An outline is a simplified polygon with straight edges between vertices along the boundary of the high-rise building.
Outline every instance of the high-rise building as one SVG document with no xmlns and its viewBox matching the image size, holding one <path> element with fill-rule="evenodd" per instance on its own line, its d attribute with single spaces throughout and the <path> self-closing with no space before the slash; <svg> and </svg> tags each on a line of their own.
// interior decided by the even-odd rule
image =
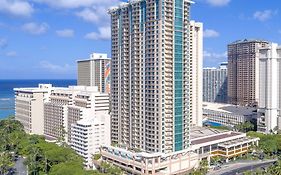
<svg viewBox="0 0 281 175">
<path fill-rule="evenodd" d="M 260 77 L 259 85 L 260 83 L 259 90 L 259 99 L 258 118 L 258 122 L 257 126 L 258 131 L 268 133 L 276 132 L 277 130 L 281 128 L 281 120 L 280 116 L 281 102 L 281 46 L 278 46 L 278 44 L 272 43 L 267 48 L 260 49 L 259 72 L 259 79 Z"/>
<path fill-rule="evenodd" d="M 191 116 L 190 120 L 192 126 L 202 126 L 202 94 L 203 87 L 202 86 L 202 77 L 203 49 L 203 23 L 192 21 L 190 21 L 190 34 L 189 38 L 190 42 L 190 74 L 190 86 L 192 97 L 190 106 L 191 110 Z"/>
<path fill-rule="evenodd" d="M 88 167 L 89 169 L 92 165 L 92 159 L 93 155 L 99 153 L 100 149 L 100 147 L 106 145 L 110 145 L 111 143 L 110 134 L 110 118 L 108 114 L 98 113 L 95 117 L 82 119 L 71 125 L 71 142 L 70 140 L 71 148 L 73 149 L 80 155 L 84 158 L 84 165 Z"/>
<path fill-rule="evenodd" d="M 204 68 L 203 71 L 203 101 L 207 102 L 226 103 L 227 103 L 227 63 L 221 63 L 221 65 L 217 68 Z"/>
<path fill-rule="evenodd" d="M 71 86 L 67 88 L 57 88 L 51 93 L 49 102 L 44 104 L 44 135 L 49 139 L 65 139 L 69 144 L 71 136 L 71 124 L 75 124 L 78 120 L 86 118 L 95 118 L 98 114 L 103 113 L 104 115 L 108 115 L 109 109 L 109 98 L 108 94 L 99 92 L 98 87 L 80 86 Z"/>
<path fill-rule="evenodd" d="M 107 57 L 107 54 L 94 53 L 90 55 L 90 59 L 77 61 L 78 69 L 78 77 L 77 84 L 80 86 L 97 86 L 100 92 L 107 93 L 111 92 L 110 91 L 110 65 L 111 59 Z"/>
<path fill-rule="evenodd" d="M 15 93 L 15 119 L 21 122 L 26 132 L 32 134 L 37 134 L 42 135 L 43 133 L 44 121 L 43 115 L 44 117 L 44 102 L 47 102 L 49 98 L 48 98 L 53 88 L 51 84 L 38 84 L 40 85 L 36 88 L 16 88 L 14 89 Z"/>
<path fill-rule="evenodd" d="M 236 41 L 228 45 L 228 99 L 230 103 L 239 105 L 248 106 L 253 106 L 257 105 L 259 94 L 259 74 L 258 76 L 259 68 L 259 49 L 267 46 L 269 42 L 260 40 L 250 40 L 244 39 L 246 40 L 242 40 Z"/>
<path fill-rule="evenodd" d="M 189 148 L 190 143 L 189 134 L 192 112 L 190 107 L 192 96 L 190 87 L 191 83 L 190 64 L 189 35 L 190 37 L 189 13 L 191 1 L 187 0 L 157 0 L 153 1 L 145 0 L 134 0 L 127 3 L 123 3 L 118 7 L 110 9 L 111 18 L 112 44 L 111 97 L 112 137 L 112 141 L 124 146 L 144 150 L 147 152 L 160 152 L 167 153 L 181 150 Z"/>
</svg>

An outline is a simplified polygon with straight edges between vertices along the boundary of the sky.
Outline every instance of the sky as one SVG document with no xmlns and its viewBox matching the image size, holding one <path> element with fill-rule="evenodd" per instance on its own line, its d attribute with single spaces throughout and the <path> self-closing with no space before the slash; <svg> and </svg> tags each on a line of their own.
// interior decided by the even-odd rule
<svg viewBox="0 0 281 175">
<path fill-rule="evenodd" d="M 106 53 L 110 56 L 110 18 L 107 13 L 107 9 L 118 4 L 124 0 L 0 0 L 0 79 L 74 79 L 77 77 L 76 72 L 76 60 L 88 58 L 91 52 Z M 240 39 L 262 39 L 274 42 L 281 43 L 281 18 L 280 13 L 281 1 L 277 0 L 195 0 L 195 4 L 191 6 L 191 19 L 203 23 L 204 27 L 204 67 L 217 67 L 220 62 L 227 60 L 226 56 L 227 44 Z"/>
</svg>

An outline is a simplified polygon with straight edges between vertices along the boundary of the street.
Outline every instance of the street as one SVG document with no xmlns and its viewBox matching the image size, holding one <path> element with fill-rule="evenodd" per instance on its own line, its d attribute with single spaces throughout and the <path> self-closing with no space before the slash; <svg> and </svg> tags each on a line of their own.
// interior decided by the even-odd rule
<svg viewBox="0 0 281 175">
<path fill-rule="evenodd" d="M 19 157 L 17 161 L 15 163 L 15 167 L 14 165 L 15 170 L 15 174 L 18 175 L 27 175 L 27 169 L 25 165 L 24 164 L 24 159 L 25 158 Z"/>
<path fill-rule="evenodd" d="M 209 172 L 207 175 L 236 175 L 236 174 L 244 172 L 248 170 L 254 170 L 260 167 L 267 167 L 271 165 L 273 163 L 277 161 L 275 160 L 268 160 L 264 161 L 256 160 L 255 161 L 243 162 L 239 162 L 231 164 L 224 165 L 221 169 Z"/>
</svg>

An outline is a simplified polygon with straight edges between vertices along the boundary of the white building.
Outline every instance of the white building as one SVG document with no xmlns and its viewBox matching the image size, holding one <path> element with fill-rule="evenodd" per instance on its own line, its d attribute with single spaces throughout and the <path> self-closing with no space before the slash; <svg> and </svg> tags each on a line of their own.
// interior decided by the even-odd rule
<svg viewBox="0 0 281 175">
<path fill-rule="evenodd" d="M 44 134 L 48 139 L 53 140 L 60 139 L 64 138 L 67 142 L 70 142 L 71 129 L 71 124 L 75 123 L 79 120 L 85 118 L 92 118 L 98 113 L 108 114 L 109 110 L 109 98 L 108 94 L 98 92 L 98 87 L 92 86 L 71 86 L 67 88 L 56 88 L 50 96 L 50 102 L 45 103 L 44 116 Z"/>
<path fill-rule="evenodd" d="M 81 120 L 77 121 L 77 123 L 71 125 L 71 148 L 73 149 L 80 155 L 84 158 L 84 165 L 88 167 L 89 168 L 93 165 L 92 160 L 94 154 L 99 153 L 101 145 L 102 146 L 106 146 L 104 145 L 110 146 L 111 142 L 110 131 L 110 118 L 109 114 L 100 113 L 96 113 L 96 114 L 90 117 L 85 118 Z"/>
<path fill-rule="evenodd" d="M 99 91 L 105 93 L 109 93 L 110 91 L 110 73 L 111 59 L 107 57 L 107 54 L 95 53 L 94 53 L 90 55 L 90 59 L 83 60 L 79 60 L 77 61 L 78 71 L 78 75 L 77 84 L 80 86 L 97 86 Z"/>
<path fill-rule="evenodd" d="M 203 92 L 202 94 L 203 88 L 202 80 L 203 72 L 202 74 L 203 65 L 202 67 L 203 61 L 203 23 L 192 21 L 190 21 L 190 34 L 189 38 L 190 42 L 190 61 L 191 65 L 190 68 L 191 72 L 189 73 L 193 76 L 190 76 L 191 85 L 190 85 L 192 97 L 191 101 L 191 107 L 192 113 L 190 121 L 192 126 L 202 126 L 202 104 Z"/>
<path fill-rule="evenodd" d="M 239 124 L 243 123 L 247 121 L 251 121 L 255 122 L 257 115 L 257 109 L 252 107 L 248 107 L 240 106 L 229 104 L 213 103 L 207 102 L 203 102 L 203 111 L 204 121 L 208 121 L 206 122 L 210 124 L 213 122 L 215 124 L 219 124 L 232 127 Z"/>
<path fill-rule="evenodd" d="M 275 43 L 273 43 L 266 48 L 260 49 L 259 54 L 260 52 L 259 69 L 259 79 L 260 77 L 259 86 L 259 100 L 258 121 L 258 131 L 268 133 L 275 132 L 279 129 L 281 129 L 281 120 L 280 116 L 281 102 L 281 46 Z"/>
<path fill-rule="evenodd" d="M 43 134 L 44 122 L 44 102 L 46 102 L 49 100 L 49 96 L 54 88 L 53 88 L 51 84 L 38 84 L 40 85 L 36 88 L 16 88 L 14 89 L 15 93 L 15 119 L 21 122 L 26 132 L 32 134 L 37 134 L 41 135 Z"/>
</svg>

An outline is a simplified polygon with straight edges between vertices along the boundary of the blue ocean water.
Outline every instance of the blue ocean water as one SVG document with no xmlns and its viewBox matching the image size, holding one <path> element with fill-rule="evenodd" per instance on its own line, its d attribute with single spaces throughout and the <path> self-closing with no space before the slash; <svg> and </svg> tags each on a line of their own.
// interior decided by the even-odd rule
<svg viewBox="0 0 281 175">
<path fill-rule="evenodd" d="M 53 84 L 53 86 L 60 87 L 66 87 L 70 85 L 75 85 L 77 84 L 76 80 L 0 80 L 0 119 L 4 118 L 10 115 L 14 115 L 15 111 L 14 110 L 14 93 L 13 88 L 30 87 L 36 87 L 41 83 L 49 84 Z"/>
</svg>

